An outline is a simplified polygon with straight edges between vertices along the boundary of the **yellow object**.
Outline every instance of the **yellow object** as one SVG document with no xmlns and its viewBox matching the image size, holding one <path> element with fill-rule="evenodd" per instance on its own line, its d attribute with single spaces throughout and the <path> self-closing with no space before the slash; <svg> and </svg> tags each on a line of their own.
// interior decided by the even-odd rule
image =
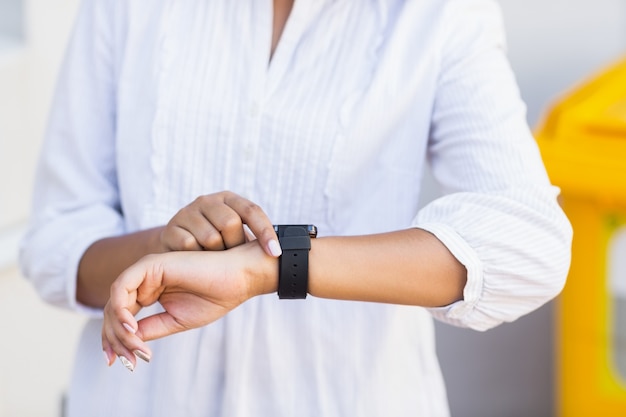
<svg viewBox="0 0 626 417">
<path fill-rule="evenodd" d="M 559 415 L 563 417 L 626 416 L 626 59 L 573 91 L 555 106 L 537 133 L 537 140 L 552 183 L 561 188 L 563 207 L 574 228 L 571 269 L 566 286 L 558 301 L 557 386 Z"/>
</svg>

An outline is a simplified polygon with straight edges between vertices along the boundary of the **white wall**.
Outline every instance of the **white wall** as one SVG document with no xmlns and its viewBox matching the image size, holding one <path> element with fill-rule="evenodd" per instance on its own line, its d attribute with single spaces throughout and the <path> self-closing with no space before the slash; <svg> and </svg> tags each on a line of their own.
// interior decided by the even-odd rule
<svg viewBox="0 0 626 417">
<path fill-rule="evenodd" d="M 0 173 L 5 180 L 0 183 L 0 229 L 23 221 L 27 214 L 30 201 L 30 184 L 32 183 L 35 159 L 44 128 L 57 68 L 62 58 L 62 52 L 75 10 L 77 0 L 23 0 L 24 28 L 24 39 L 19 41 L 4 42 L 0 47 Z"/>
<path fill-rule="evenodd" d="M 0 0 L 0 179 L 0 288 L 0 396 L 0 417 L 55 417 L 60 415 L 61 398 L 67 384 L 75 345 L 82 322 L 81 318 L 43 304 L 37 297 L 29 283 L 22 279 L 15 265 L 17 246 L 29 208 L 35 161 L 43 131 L 57 69 L 76 8 L 77 0 Z"/>
<path fill-rule="evenodd" d="M 21 278 L 16 268 L 0 269 L 0 358 L 0 417 L 55 417 L 60 416 L 62 397 L 67 386 L 76 344 L 83 319 L 71 313 L 45 305 L 39 300 L 31 286 Z"/>
<path fill-rule="evenodd" d="M 69 31 L 78 0 L 3 0 L 1 11 L 15 18 L 24 18 L 20 24 L 13 24 L 5 17 L 1 19 L 0 25 L 0 179 L 0 233 L 0 269 L 14 258 L 16 236 L 28 215 L 35 162 L 45 123 L 58 65 L 62 58 L 62 53 Z M 22 31 L 24 36 L 17 36 Z"/>
<path fill-rule="evenodd" d="M 23 37 L 23 0 L 2 0 L 0 3 L 0 36 L 6 36 L 18 39 Z"/>
<path fill-rule="evenodd" d="M 23 43 L 16 45 L 14 35 L 8 43 L 1 33 L 20 33 L 20 25 L 11 25 L 6 13 L 14 13 L 17 0 L 1 0 L 0 6 L 11 7 L 13 11 L 4 13 L 0 8 L 0 142 L 0 227 L 0 358 L 0 417 L 58 416 L 60 397 L 67 382 L 76 339 L 82 319 L 42 304 L 14 267 L 15 243 L 27 214 L 36 155 L 42 134 L 56 72 L 78 0 L 23 0 L 23 12 L 25 16 Z M 438 325 L 439 352 L 448 386 L 453 417 L 530 416 L 539 417 L 552 415 L 554 388 L 552 382 L 553 345 L 552 306 L 549 305 L 515 323 L 481 334 Z M 501 0 L 509 33 L 510 57 L 529 108 L 529 120 L 534 125 L 552 101 L 570 86 L 617 58 L 626 51 L 626 3 L 622 0 Z"/>
<path fill-rule="evenodd" d="M 626 3 L 622 0 L 500 0 L 504 12 L 509 43 L 510 59 L 518 78 L 523 95 L 529 107 L 529 120 L 534 125 L 550 103 L 562 93 L 589 76 L 623 56 L 626 51 Z"/>
</svg>

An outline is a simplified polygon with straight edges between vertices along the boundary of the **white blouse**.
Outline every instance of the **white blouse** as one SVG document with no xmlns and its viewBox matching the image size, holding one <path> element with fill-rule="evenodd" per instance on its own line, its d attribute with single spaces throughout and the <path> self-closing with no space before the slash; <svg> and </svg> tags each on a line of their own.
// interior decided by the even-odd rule
<svg viewBox="0 0 626 417">
<path fill-rule="evenodd" d="M 505 56 L 502 20 L 495 0 L 297 0 L 271 61 L 272 0 L 84 0 L 62 69 L 37 176 L 32 224 L 20 250 L 23 270 L 46 301 L 91 315 L 78 350 L 69 400 L 69 416 L 302 416 L 448 416 L 445 391 L 435 352 L 432 317 L 482 331 L 532 311 L 556 295 L 562 287 L 569 266 L 571 227 L 555 200 L 559 190 L 550 185 L 525 118 L 525 108 Z M 100 349 L 101 312 L 78 305 L 75 299 L 77 265 L 86 248 L 98 239 L 163 224 L 197 196 L 228 189 L 257 202 L 275 223 L 315 223 L 322 236 L 363 234 L 418 227 L 434 233 L 468 269 L 463 301 L 438 309 L 316 299 L 280 302 L 275 295 L 254 298 L 212 325 L 153 342 L 154 360 L 130 373 L 121 366 L 107 368 Z M 446 194 L 419 210 L 422 176 L 427 163 Z"/>
</svg>

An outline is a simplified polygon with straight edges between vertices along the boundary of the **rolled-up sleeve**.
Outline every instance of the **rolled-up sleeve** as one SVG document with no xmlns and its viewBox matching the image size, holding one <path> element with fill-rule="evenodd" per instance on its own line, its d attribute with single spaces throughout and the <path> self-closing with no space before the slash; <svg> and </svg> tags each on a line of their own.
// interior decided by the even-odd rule
<svg viewBox="0 0 626 417">
<path fill-rule="evenodd" d="M 35 286 L 41 297 L 52 304 L 95 314 L 100 312 L 79 305 L 76 301 L 76 279 L 79 262 L 86 249 L 98 239 L 124 233 L 124 222 L 121 214 L 115 160 L 115 71 L 113 60 L 112 2 L 107 0 L 89 0 L 82 3 L 61 70 L 36 175 L 31 221 L 20 248 L 20 263 L 23 273 Z"/>
<path fill-rule="evenodd" d="M 549 183 L 538 149 L 526 122 L 525 108 L 506 57 L 502 18 L 496 2 L 480 0 L 451 2 L 445 24 L 451 32 L 442 48 L 442 68 L 434 110 L 429 149 L 429 159 L 434 176 L 441 185 L 445 195 L 423 208 L 414 220 L 413 226 L 427 230 L 437 236 L 467 269 L 467 283 L 464 290 L 464 299 L 449 306 L 430 310 L 436 318 L 454 325 L 481 330 L 489 329 L 503 322 L 510 322 L 535 309 L 556 296 L 563 288 L 570 263 L 572 228 L 556 200 L 559 190 Z"/>
</svg>

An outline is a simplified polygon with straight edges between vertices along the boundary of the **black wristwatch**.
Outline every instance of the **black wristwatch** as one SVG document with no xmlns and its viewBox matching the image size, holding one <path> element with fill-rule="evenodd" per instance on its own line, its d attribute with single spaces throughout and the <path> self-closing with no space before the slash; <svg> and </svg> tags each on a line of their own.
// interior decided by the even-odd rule
<svg viewBox="0 0 626 417">
<path fill-rule="evenodd" d="M 313 225 L 275 225 L 274 230 L 276 231 L 282 250 L 282 254 L 279 259 L 279 276 L 278 295 L 280 299 L 305 299 L 308 292 L 308 264 L 309 252 L 311 248 L 311 238 L 317 237 L 317 228 Z"/>
</svg>

